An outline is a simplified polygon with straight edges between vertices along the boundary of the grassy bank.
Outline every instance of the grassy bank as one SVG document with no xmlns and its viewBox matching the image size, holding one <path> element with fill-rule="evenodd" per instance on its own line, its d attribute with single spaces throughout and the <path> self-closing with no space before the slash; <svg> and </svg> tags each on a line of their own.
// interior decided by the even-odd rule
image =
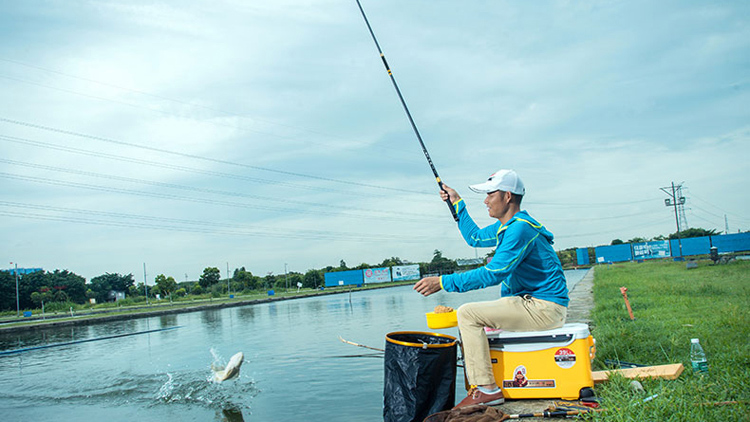
<svg viewBox="0 0 750 422">
<path fill-rule="evenodd" d="M 645 392 L 632 391 L 629 380 L 618 378 L 597 386 L 596 391 L 607 411 L 594 416 L 595 420 L 618 421 L 676 421 L 695 420 L 705 421 L 750 420 L 750 292 L 750 261 L 739 261 L 715 266 L 708 261 L 700 261 L 698 268 L 687 270 L 684 262 L 658 261 L 601 266 L 596 268 L 594 288 L 595 306 L 592 316 L 597 347 L 596 366 L 605 370 L 604 359 L 610 359 L 650 365 L 684 363 L 686 370 L 677 380 L 641 380 Z M 690 338 L 699 338 L 708 358 L 711 372 L 703 376 L 692 374 L 690 358 Z M 629 299 L 636 319 L 631 322 L 620 290 L 621 286 L 627 287 Z M 727 405 L 705 404 L 737 400 L 741 403 Z M 659 395 L 646 403 L 642 401 L 651 395 Z"/>
</svg>

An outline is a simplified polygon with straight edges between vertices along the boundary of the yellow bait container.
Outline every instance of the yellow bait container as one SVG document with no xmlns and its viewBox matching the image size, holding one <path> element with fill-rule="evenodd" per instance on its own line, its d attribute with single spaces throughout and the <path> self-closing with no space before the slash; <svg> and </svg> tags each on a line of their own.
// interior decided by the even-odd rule
<svg viewBox="0 0 750 422">
<path fill-rule="evenodd" d="M 595 354 L 595 340 L 590 334 L 587 324 L 572 323 L 555 330 L 527 332 L 502 332 L 487 335 L 490 346 L 490 354 L 496 383 L 502 388 L 505 398 L 514 399 L 562 398 L 568 400 L 576 400 L 589 394 L 583 389 L 593 389 L 592 364 Z"/>
<path fill-rule="evenodd" d="M 429 328 L 435 329 L 450 328 L 457 326 L 457 315 L 455 310 L 451 312 L 441 313 L 430 312 L 426 313 L 427 324 Z"/>
</svg>

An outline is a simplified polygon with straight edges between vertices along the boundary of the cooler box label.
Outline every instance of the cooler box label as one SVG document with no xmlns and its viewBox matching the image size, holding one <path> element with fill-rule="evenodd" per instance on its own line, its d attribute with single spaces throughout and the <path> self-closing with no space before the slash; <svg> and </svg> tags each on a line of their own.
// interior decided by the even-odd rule
<svg viewBox="0 0 750 422">
<path fill-rule="evenodd" d="M 576 362 L 576 355 L 571 349 L 567 348 L 559 348 L 555 353 L 554 359 L 556 364 L 561 368 L 566 369 L 570 368 L 574 366 Z"/>
</svg>

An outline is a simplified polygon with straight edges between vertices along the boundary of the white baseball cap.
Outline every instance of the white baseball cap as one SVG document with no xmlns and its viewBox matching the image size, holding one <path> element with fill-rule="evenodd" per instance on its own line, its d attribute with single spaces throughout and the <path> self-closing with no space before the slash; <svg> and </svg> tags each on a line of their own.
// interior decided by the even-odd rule
<svg viewBox="0 0 750 422">
<path fill-rule="evenodd" d="M 525 188 L 523 183 L 518 175 L 514 170 L 506 169 L 501 169 L 493 174 L 483 183 L 468 186 L 473 191 L 479 193 L 488 193 L 500 190 L 523 196 L 525 193 Z"/>
</svg>

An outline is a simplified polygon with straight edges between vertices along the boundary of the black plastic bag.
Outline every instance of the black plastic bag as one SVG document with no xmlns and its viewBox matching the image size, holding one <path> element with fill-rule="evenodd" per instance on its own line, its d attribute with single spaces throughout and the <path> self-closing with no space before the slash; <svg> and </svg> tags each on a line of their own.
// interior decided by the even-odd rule
<svg viewBox="0 0 750 422">
<path fill-rule="evenodd" d="M 437 412 L 450 409 L 454 406 L 455 396 L 457 345 L 456 338 L 444 334 L 417 332 L 396 332 L 386 334 L 384 398 L 384 422 L 405 422 L 422 421 L 428 416 Z"/>
</svg>

